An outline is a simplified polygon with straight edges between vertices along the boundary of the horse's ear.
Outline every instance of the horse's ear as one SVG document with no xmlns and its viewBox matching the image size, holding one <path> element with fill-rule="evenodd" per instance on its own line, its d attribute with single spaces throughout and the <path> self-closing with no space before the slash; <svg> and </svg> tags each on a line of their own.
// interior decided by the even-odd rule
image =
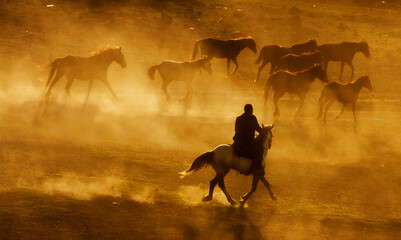
<svg viewBox="0 0 401 240">
<path fill-rule="evenodd" d="M 122 47 L 119 47 L 119 51 L 122 51 Z"/>
<path fill-rule="evenodd" d="M 262 128 L 264 128 L 264 124 L 262 122 Z"/>
<path fill-rule="evenodd" d="M 271 131 L 274 127 L 274 124 L 273 123 L 270 127 Z"/>
</svg>

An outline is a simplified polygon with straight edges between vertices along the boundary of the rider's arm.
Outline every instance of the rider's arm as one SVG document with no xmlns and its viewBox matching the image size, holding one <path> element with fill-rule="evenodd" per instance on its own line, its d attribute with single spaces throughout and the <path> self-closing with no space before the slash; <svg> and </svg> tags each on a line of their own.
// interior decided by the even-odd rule
<svg viewBox="0 0 401 240">
<path fill-rule="evenodd" d="M 254 128 L 257 132 L 261 133 L 262 130 L 258 122 L 256 117 L 254 117 Z"/>
<path fill-rule="evenodd" d="M 238 121 L 238 117 L 237 116 L 235 123 L 235 132 L 238 132 L 240 128 Z"/>
</svg>

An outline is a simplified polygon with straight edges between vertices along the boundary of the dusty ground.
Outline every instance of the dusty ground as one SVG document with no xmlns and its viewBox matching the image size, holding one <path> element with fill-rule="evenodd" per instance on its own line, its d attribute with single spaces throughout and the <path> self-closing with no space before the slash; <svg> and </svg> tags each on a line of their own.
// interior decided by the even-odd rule
<svg viewBox="0 0 401 240">
<path fill-rule="evenodd" d="M 0 3 L 0 43 L 0 239 L 291 239 L 399 239 L 401 232 L 401 156 L 399 132 L 401 128 L 400 66 L 401 54 L 399 29 L 394 24 L 400 15 L 399 6 L 390 1 L 385 5 L 378 3 L 366 6 L 357 1 L 344 5 L 321 1 L 317 3 L 292 1 L 266 3 L 258 1 L 220 1 L 215 3 L 195 1 L 173 1 L 168 3 L 165 12 L 174 18 L 171 26 L 160 25 L 160 10 L 155 0 L 150 5 L 133 0 L 104 9 L 91 5 L 63 5 L 56 0 L 54 9 L 34 1 L 28 3 Z M 147 67 L 166 58 L 184 61 L 191 55 L 193 41 L 198 38 L 218 35 L 225 38 L 247 35 L 256 37 L 258 47 L 272 43 L 288 45 L 315 37 L 319 43 L 368 40 L 372 56 L 369 60 L 359 54 L 354 59 L 356 77 L 369 73 L 374 89 L 373 93 L 362 90 L 358 107 L 358 123 L 354 125 L 349 108 L 338 121 L 329 120 L 326 126 L 314 119 L 317 113 L 316 99 L 323 85 L 315 82 L 300 119 L 292 119 L 298 101 L 285 97 L 280 102 L 282 117 L 273 119 L 271 101 L 265 110 L 261 104 L 263 82 L 252 84 L 257 69 L 253 63 L 256 56 L 244 49 L 239 58 L 240 68 L 234 78 L 224 76 L 225 61 L 213 60 L 214 80 L 195 78 L 195 95 L 191 108 L 186 110 L 181 102 L 165 103 L 159 75 L 153 83 L 145 76 Z M 251 102 L 260 123 L 275 123 L 273 145 L 267 157 L 267 177 L 279 199 L 274 203 L 261 185 L 244 209 L 229 206 L 217 187 L 214 201 L 207 203 L 199 201 L 207 191 L 214 170 L 207 168 L 182 180 L 178 176 L 197 156 L 221 143 L 231 143 L 235 116 L 241 114 L 243 104 Z M 110 82 L 121 99 L 116 103 L 100 83 L 96 83 L 87 109 L 82 109 L 87 82 L 75 82 L 72 88 L 72 99 L 67 98 L 63 91 L 65 79 L 56 86 L 47 113 L 43 109 L 44 82 L 48 73 L 46 63 L 55 57 L 73 54 L 84 56 L 104 44 L 122 46 L 128 65 L 126 70 L 113 64 L 109 70 Z M 236 200 L 250 189 L 251 178 L 231 172 L 226 178 L 226 187 Z M 179 99 L 185 92 L 184 84 L 173 83 L 170 90 L 174 99 Z M 338 78 L 339 63 L 330 63 L 329 79 Z M 331 120 L 339 110 L 338 104 L 329 113 Z M 291 25 L 295 21 L 304 30 L 297 32 Z M 265 69 L 262 80 L 268 75 Z"/>
</svg>

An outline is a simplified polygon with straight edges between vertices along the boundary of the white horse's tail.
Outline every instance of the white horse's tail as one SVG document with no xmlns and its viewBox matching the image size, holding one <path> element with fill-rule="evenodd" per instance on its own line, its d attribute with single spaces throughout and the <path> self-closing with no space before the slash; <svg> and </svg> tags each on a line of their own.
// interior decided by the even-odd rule
<svg viewBox="0 0 401 240">
<path fill-rule="evenodd" d="M 207 166 L 211 164 L 214 155 L 213 152 L 207 152 L 203 154 L 195 159 L 191 165 L 190 168 L 185 171 L 179 173 L 181 179 L 190 174 L 193 172 L 200 170 L 202 168 Z"/>
</svg>

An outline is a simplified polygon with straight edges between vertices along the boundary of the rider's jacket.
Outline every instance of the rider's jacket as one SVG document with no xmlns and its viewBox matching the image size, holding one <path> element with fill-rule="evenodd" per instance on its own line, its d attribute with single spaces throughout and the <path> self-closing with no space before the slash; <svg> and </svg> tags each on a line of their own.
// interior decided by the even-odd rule
<svg viewBox="0 0 401 240">
<path fill-rule="evenodd" d="M 235 126 L 235 134 L 233 138 L 234 142 L 234 149 L 238 155 L 252 158 L 252 153 L 255 135 L 255 131 L 261 132 L 261 129 L 255 116 L 251 114 L 244 113 L 236 119 Z"/>
</svg>

